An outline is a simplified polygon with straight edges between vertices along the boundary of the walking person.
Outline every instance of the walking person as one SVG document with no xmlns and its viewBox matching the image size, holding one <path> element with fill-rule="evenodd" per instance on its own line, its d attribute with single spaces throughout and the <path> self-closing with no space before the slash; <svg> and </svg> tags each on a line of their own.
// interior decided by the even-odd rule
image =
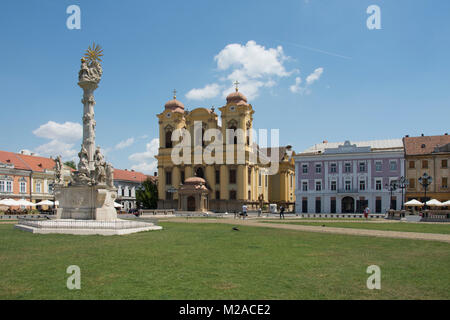
<svg viewBox="0 0 450 320">
<path fill-rule="evenodd" d="M 247 207 L 248 206 L 244 205 L 242 207 L 242 216 L 244 220 L 247 215 Z"/>
<path fill-rule="evenodd" d="M 285 219 L 284 213 L 285 209 L 283 206 L 280 206 L 280 219 L 283 219 L 281 218 Z"/>
<path fill-rule="evenodd" d="M 368 206 L 367 205 L 364 211 L 364 216 L 367 220 L 368 218 L 369 213 L 370 215 L 370 210 Z"/>
</svg>

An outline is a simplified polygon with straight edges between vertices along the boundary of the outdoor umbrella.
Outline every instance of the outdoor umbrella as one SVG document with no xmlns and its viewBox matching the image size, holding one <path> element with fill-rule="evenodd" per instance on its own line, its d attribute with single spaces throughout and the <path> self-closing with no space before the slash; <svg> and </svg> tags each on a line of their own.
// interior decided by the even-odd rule
<svg viewBox="0 0 450 320">
<path fill-rule="evenodd" d="M 7 207 L 15 206 L 19 206 L 18 202 L 16 200 L 10 199 L 4 199 L 0 201 L 0 205 L 9 206 Z"/>
<path fill-rule="evenodd" d="M 20 206 L 24 206 L 26 207 L 31 206 L 35 207 L 36 205 L 36 204 L 31 202 L 24 199 L 20 199 L 22 200 L 17 201 L 17 204 L 16 205 Z"/>
<path fill-rule="evenodd" d="M 426 202 L 426 205 L 431 206 L 437 207 L 441 207 L 442 205 L 443 204 L 439 201 L 435 199 L 433 199 L 431 200 Z"/>
<path fill-rule="evenodd" d="M 415 199 L 409 201 L 405 203 L 404 202 L 404 206 L 413 207 L 420 207 L 424 205 L 423 203 Z"/>
<path fill-rule="evenodd" d="M 447 201 L 442 203 L 442 206 L 450 206 L 450 200 Z"/>
<path fill-rule="evenodd" d="M 43 206 L 43 205 L 52 206 L 54 203 L 52 201 L 48 200 L 46 200 L 36 203 L 36 205 Z"/>
<path fill-rule="evenodd" d="M 114 207 L 117 208 L 121 208 L 124 206 L 116 202 L 114 202 Z"/>
</svg>

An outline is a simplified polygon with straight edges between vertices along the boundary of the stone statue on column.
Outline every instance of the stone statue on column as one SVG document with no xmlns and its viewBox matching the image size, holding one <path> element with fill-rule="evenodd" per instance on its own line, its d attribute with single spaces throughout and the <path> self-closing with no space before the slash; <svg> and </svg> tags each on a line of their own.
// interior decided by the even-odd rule
<svg viewBox="0 0 450 320">
<path fill-rule="evenodd" d="M 95 129 L 96 125 L 94 109 L 95 105 L 94 91 L 97 89 L 102 76 L 102 67 L 100 63 L 102 54 L 102 50 L 99 46 L 95 44 L 86 51 L 85 55 L 81 60 L 81 66 L 78 75 L 78 84 L 83 90 L 83 114 L 82 118 L 83 124 L 83 139 L 80 152 L 78 153 L 79 161 L 76 171 L 72 172 L 72 180 L 69 187 L 59 187 L 56 193 L 60 204 L 57 215 L 58 219 L 75 219 L 98 220 L 105 220 L 109 221 L 117 219 L 117 213 L 113 205 L 114 201 L 117 197 L 117 193 L 113 181 L 113 174 L 114 170 L 111 164 L 106 162 L 100 148 L 95 145 Z"/>
<path fill-rule="evenodd" d="M 99 46 L 95 44 L 87 50 L 84 57 L 81 60 L 81 65 L 78 77 L 78 84 L 83 90 L 83 97 L 82 101 L 83 105 L 83 141 L 81 150 L 79 154 L 80 162 L 78 167 L 78 171 L 75 171 L 72 176 L 74 184 L 79 185 L 106 184 L 105 171 L 105 165 L 103 155 L 100 154 L 100 149 L 96 149 L 95 140 L 95 129 L 96 125 L 94 109 L 95 103 L 94 92 L 97 88 L 102 76 L 103 71 L 100 63 L 103 49 Z M 102 168 L 97 168 L 99 160 Z"/>
<path fill-rule="evenodd" d="M 61 158 L 61 156 L 57 156 L 57 157 L 55 160 L 55 180 L 54 185 L 63 185 L 64 183 L 63 178 L 63 174 L 62 172 L 63 168 L 63 164 Z"/>
<path fill-rule="evenodd" d="M 98 185 L 106 185 L 106 162 L 104 159 L 103 155 L 101 154 L 100 147 L 97 147 L 94 158 L 95 164 L 95 183 Z"/>
</svg>

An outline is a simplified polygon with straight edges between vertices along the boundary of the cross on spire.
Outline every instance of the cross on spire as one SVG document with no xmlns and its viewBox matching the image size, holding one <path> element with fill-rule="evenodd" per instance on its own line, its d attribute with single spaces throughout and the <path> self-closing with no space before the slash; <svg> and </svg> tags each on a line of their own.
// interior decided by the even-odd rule
<svg viewBox="0 0 450 320">
<path fill-rule="evenodd" d="M 173 91 L 173 98 L 176 99 L 176 95 L 177 91 L 175 88 Z"/>
<path fill-rule="evenodd" d="M 236 92 L 238 92 L 238 87 L 240 83 L 239 83 L 237 80 L 234 84 L 236 88 Z"/>
</svg>

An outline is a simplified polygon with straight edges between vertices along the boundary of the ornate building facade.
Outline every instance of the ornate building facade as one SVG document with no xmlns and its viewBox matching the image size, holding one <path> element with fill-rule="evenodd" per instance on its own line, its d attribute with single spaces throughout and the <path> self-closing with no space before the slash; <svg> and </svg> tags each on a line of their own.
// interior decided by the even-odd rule
<svg viewBox="0 0 450 320">
<path fill-rule="evenodd" d="M 40 157 L 33 155 L 28 155 L 24 153 L 15 153 L 4 151 L 0 151 L 0 199 L 11 198 L 16 200 L 23 199 L 36 203 L 45 200 L 54 200 L 53 186 L 55 181 L 55 160 L 51 158 Z M 65 184 L 69 183 L 71 169 L 64 165 L 62 178 Z"/>
<path fill-rule="evenodd" d="M 403 138 L 405 149 L 406 171 L 406 177 L 409 183 L 406 194 L 407 200 L 416 199 L 423 202 L 432 199 L 436 199 L 443 202 L 450 200 L 450 190 L 449 186 L 450 170 L 449 166 L 450 162 L 450 136 L 447 134 L 437 136 L 427 136 L 411 137 L 407 136 Z M 433 178 L 432 183 L 427 188 L 427 195 L 425 200 L 425 190 L 418 180 L 425 172 Z"/>
<path fill-rule="evenodd" d="M 401 191 L 390 192 L 389 187 L 390 183 L 399 179 L 405 172 L 403 144 L 401 139 L 380 140 L 361 142 L 328 143 L 327 141 L 316 145 L 295 156 L 297 184 L 296 195 L 296 213 L 361 213 L 367 205 L 372 213 L 384 213 L 391 208 L 399 210 L 402 204 Z"/>
<path fill-rule="evenodd" d="M 122 204 L 122 211 L 128 211 L 131 209 L 137 209 L 136 197 L 136 193 L 142 185 L 145 180 L 149 179 L 156 184 L 156 177 L 143 174 L 143 173 L 132 170 L 126 170 L 114 169 L 114 185 L 117 190 L 117 197 L 116 202 Z"/>
<path fill-rule="evenodd" d="M 250 209 L 256 209 L 261 206 L 270 203 L 270 181 L 268 174 L 267 165 L 252 159 L 260 159 L 261 155 L 255 156 L 255 150 L 259 151 L 252 142 L 252 133 L 254 109 L 245 96 L 237 90 L 227 96 L 225 105 L 219 108 L 221 120 L 220 125 L 219 117 L 214 108 L 197 108 L 191 111 L 186 111 L 182 102 L 174 98 L 166 103 L 163 112 L 157 115 L 159 122 L 160 149 L 157 156 L 158 164 L 158 191 L 159 197 L 158 208 L 165 209 L 175 209 L 185 211 L 214 211 L 218 212 L 233 211 L 240 211 L 245 203 Z M 178 129 L 185 130 L 189 135 L 192 144 L 197 147 L 191 148 L 187 157 L 189 161 L 175 164 L 172 157 L 172 152 L 179 142 L 172 140 L 173 132 Z M 214 129 L 223 137 L 221 141 L 223 148 L 212 152 L 213 156 L 222 161 L 208 162 L 200 157 L 200 161 L 196 160 L 216 140 L 208 138 L 208 129 Z M 292 175 L 294 171 L 294 166 L 292 162 L 291 171 L 286 170 L 276 175 Z M 237 132 L 243 132 L 242 136 L 236 135 L 228 136 L 228 131 Z M 200 191 L 189 194 L 189 190 L 195 190 Z M 286 158 L 278 160 L 286 163 Z M 232 153 L 226 150 L 231 147 Z M 280 199 L 288 201 L 292 198 Z M 289 195 L 289 191 L 282 193 Z"/>
</svg>

